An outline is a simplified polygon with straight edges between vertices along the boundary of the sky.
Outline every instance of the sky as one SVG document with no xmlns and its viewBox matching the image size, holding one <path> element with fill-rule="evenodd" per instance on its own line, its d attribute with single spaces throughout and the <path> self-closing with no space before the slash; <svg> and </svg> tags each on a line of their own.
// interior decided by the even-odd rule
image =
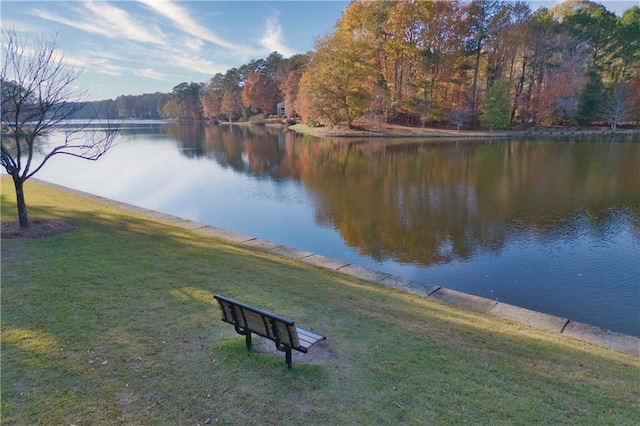
<svg viewBox="0 0 640 426">
<path fill-rule="evenodd" d="M 333 31 L 335 25 L 350 1 L 329 0 L 321 1 L 244 1 L 112 0 L 56 1 L 2 0 L 0 4 L 0 21 L 3 28 L 15 28 L 21 33 L 57 37 L 58 51 L 73 65 L 82 67 L 82 73 L 76 83 L 88 91 L 89 100 L 115 99 L 118 95 L 134 95 L 157 92 L 168 93 L 181 82 L 206 82 L 214 75 L 245 64 L 251 60 L 265 58 L 272 52 L 277 51 L 285 58 L 313 50 L 316 39 Z M 633 1 L 600 1 L 607 9 L 620 15 L 626 9 L 639 3 Z M 558 1 L 531 1 L 533 6 L 552 6 Z"/>
</svg>

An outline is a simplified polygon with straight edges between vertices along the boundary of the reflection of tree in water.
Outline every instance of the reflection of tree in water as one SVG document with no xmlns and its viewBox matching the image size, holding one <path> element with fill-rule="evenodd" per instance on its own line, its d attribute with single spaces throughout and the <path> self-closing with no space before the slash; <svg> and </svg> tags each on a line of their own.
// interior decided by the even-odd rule
<svg viewBox="0 0 640 426">
<path fill-rule="evenodd" d="M 301 180 L 317 201 L 317 221 L 338 229 L 346 243 L 379 260 L 390 258 L 402 262 L 426 265 L 468 258 L 482 251 L 500 251 L 508 240 L 524 235 L 546 242 L 574 238 L 586 232 L 604 237 L 613 230 L 625 225 L 640 241 L 640 188 L 637 183 L 640 166 L 640 145 L 629 143 L 581 143 L 485 141 L 445 142 L 330 140 L 301 137 L 293 133 L 266 127 L 214 126 L 197 124 L 195 129 L 177 130 L 169 134 L 180 141 L 185 155 L 205 156 L 234 171 L 275 180 L 290 179 Z"/>
<path fill-rule="evenodd" d="M 572 238 L 584 231 L 605 235 L 613 228 L 627 222 L 639 236 L 640 189 L 637 184 L 640 150 L 635 144 L 617 144 L 497 142 L 450 142 L 417 144 L 353 143 L 332 146 L 323 157 L 313 157 L 314 166 L 305 169 L 304 183 L 319 196 L 319 221 L 335 226 L 348 244 L 380 261 L 389 258 L 408 263 L 430 264 L 448 262 L 453 259 L 466 259 L 481 251 L 499 251 L 507 240 L 523 234 L 530 234 L 539 239 L 552 241 L 561 238 Z"/>
<path fill-rule="evenodd" d="M 264 126 L 205 126 L 205 147 L 208 157 L 214 159 L 224 168 L 230 167 L 235 171 L 255 176 L 268 177 L 275 180 L 288 179 L 299 179 L 301 169 L 296 152 L 296 134 L 292 132 L 286 132 L 281 129 Z"/>
<path fill-rule="evenodd" d="M 263 176 L 278 179 L 291 177 L 296 174 L 294 170 L 290 170 L 285 159 L 287 143 L 293 142 L 292 133 L 286 136 L 281 129 L 264 126 L 243 126 L 209 125 L 197 123 L 177 124 L 177 130 L 168 134 L 178 140 L 182 146 L 184 155 L 189 156 L 207 157 L 214 160 L 224 168 L 230 168 L 238 172 L 245 173 L 255 176 Z"/>
<path fill-rule="evenodd" d="M 168 125 L 166 129 L 167 136 L 178 141 L 180 153 L 189 158 L 197 158 L 202 156 L 206 153 L 203 145 L 204 135 L 203 127 L 201 123 L 182 123 L 176 122 Z"/>
</svg>

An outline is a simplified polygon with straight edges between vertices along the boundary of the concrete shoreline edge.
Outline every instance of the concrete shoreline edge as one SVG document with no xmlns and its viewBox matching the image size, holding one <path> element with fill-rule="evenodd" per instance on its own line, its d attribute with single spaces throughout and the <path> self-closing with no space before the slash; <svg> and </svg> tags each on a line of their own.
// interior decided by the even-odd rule
<svg viewBox="0 0 640 426">
<path fill-rule="evenodd" d="M 307 251 L 286 247 L 282 245 L 171 215 L 128 204 L 38 179 L 31 178 L 36 183 L 138 214 L 160 220 L 178 227 L 197 231 L 212 236 L 228 240 L 250 247 L 270 252 L 316 266 L 329 269 L 361 279 L 404 290 L 425 297 L 435 299 L 467 309 L 526 324 L 538 328 L 548 330 L 630 355 L 640 356 L 640 338 L 616 332 L 584 323 L 576 322 L 566 318 L 535 311 L 442 287 L 430 285 L 330 258 Z"/>
</svg>

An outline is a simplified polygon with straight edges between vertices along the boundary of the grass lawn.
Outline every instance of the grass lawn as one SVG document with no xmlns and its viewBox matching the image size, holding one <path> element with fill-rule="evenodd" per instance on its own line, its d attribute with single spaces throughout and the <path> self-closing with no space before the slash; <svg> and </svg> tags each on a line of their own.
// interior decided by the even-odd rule
<svg viewBox="0 0 640 426">
<path fill-rule="evenodd" d="M 26 196 L 32 219 L 62 219 L 79 225 L 77 231 L 39 239 L 2 239 L 2 365 L 2 424 L 82 425 L 143 424 L 193 425 L 200 424 L 528 424 L 635 424 L 640 416 L 640 359 L 556 334 L 463 309 L 231 243 L 32 183 L 26 182 Z M 246 352 L 243 337 L 222 321 L 212 293 L 219 293 L 293 319 L 299 324 L 329 337 L 320 348 L 332 356 L 325 364 L 294 363 L 293 370 L 287 370 L 283 357 Z M 12 181 L 2 176 L 2 221 L 16 221 Z"/>
</svg>

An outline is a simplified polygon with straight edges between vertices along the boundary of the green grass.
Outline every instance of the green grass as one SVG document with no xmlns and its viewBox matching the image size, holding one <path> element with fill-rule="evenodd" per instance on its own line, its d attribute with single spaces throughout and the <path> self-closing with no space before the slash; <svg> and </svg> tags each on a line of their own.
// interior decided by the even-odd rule
<svg viewBox="0 0 640 426">
<path fill-rule="evenodd" d="M 468 311 L 433 300 L 356 279 L 207 236 L 28 182 L 25 189 L 31 217 L 64 219 L 80 225 L 76 232 L 40 239 L 2 239 L 2 424 L 169 424 L 457 424 L 635 424 L 640 415 L 640 359 L 527 326 Z M 295 364 L 287 371 L 284 358 L 246 352 L 243 338 L 222 321 L 212 293 L 219 293 L 290 318 L 302 325 L 329 337 L 324 345 L 334 356 L 326 365 Z M 16 220 L 12 182 L 2 177 L 2 221 Z"/>
</svg>

